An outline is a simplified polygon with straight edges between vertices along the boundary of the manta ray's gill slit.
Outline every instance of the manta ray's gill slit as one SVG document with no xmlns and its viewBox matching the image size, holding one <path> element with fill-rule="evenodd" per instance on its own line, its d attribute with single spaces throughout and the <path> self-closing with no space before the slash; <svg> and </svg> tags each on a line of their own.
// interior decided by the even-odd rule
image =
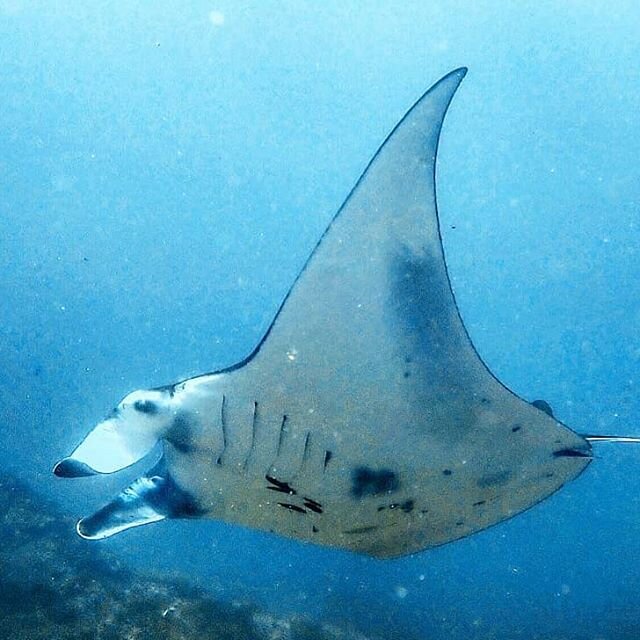
<svg viewBox="0 0 640 640">
<path fill-rule="evenodd" d="M 251 423 L 251 439 L 249 449 L 242 465 L 242 471 L 246 474 L 249 467 L 250 460 L 255 448 L 256 442 L 257 423 L 258 417 L 258 402 L 254 400 L 253 405 Z"/>
<path fill-rule="evenodd" d="M 223 393 L 220 408 L 220 421 L 222 437 L 222 447 L 220 452 L 217 457 L 216 464 L 218 465 L 222 465 L 222 459 L 227 446 L 227 442 L 228 434 L 227 436 L 226 413 L 225 409 L 226 407 L 226 395 Z"/>
<path fill-rule="evenodd" d="M 310 459 L 310 433 L 308 430 L 305 435 L 304 440 L 303 449 L 299 466 L 295 473 L 293 474 L 293 478 L 298 477 L 303 470 Z"/>
<path fill-rule="evenodd" d="M 278 438 L 277 446 L 275 456 L 276 460 L 280 456 L 285 434 L 287 430 L 286 424 L 289 417 L 285 414 L 282 418 Z M 275 465 L 275 459 L 274 462 Z"/>
<path fill-rule="evenodd" d="M 323 465 L 323 472 L 326 471 L 327 467 L 333 456 L 333 452 L 329 450 L 325 450 L 324 452 Z"/>
</svg>

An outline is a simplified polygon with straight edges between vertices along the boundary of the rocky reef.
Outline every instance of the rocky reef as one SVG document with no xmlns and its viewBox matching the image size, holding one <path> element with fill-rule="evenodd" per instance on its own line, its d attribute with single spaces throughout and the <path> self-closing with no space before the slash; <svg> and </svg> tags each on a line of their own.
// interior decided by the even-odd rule
<svg viewBox="0 0 640 640">
<path fill-rule="evenodd" d="M 180 581 L 162 581 L 139 575 L 121 567 L 118 560 L 67 535 L 74 525 L 67 517 L 58 514 L 50 504 L 11 477 L 0 477 L 0 637 L 15 640 L 195 640 L 367 640 L 364 636 L 329 626 L 319 626 L 303 619 L 283 619 L 256 608 L 219 602 Z"/>
</svg>

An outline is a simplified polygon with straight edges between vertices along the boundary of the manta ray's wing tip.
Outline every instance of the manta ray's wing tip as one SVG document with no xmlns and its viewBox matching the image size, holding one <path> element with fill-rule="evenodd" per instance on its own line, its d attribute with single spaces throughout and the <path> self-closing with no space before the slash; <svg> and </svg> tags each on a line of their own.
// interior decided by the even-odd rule
<svg viewBox="0 0 640 640">
<path fill-rule="evenodd" d="M 59 461 L 53 468 L 54 475 L 65 478 L 70 478 L 85 477 L 99 474 L 100 473 L 87 464 L 69 457 L 68 457 Z"/>
</svg>

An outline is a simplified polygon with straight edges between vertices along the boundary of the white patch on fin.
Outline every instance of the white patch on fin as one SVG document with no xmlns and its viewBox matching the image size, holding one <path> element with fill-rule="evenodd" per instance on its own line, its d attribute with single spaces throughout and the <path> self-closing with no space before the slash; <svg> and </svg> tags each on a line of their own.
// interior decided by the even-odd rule
<svg viewBox="0 0 640 640">
<path fill-rule="evenodd" d="M 123 399 L 110 417 L 97 425 L 86 437 L 70 456 L 60 461 L 54 468 L 54 474 L 63 477 L 76 477 L 90 475 L 94 473 L 107 474 L 126 468 L 146 456 L 166 433 L 174 418 L 173 403 L 169 392 L 152 390 L 150 391 L 134 391 Z"/>
</svg>

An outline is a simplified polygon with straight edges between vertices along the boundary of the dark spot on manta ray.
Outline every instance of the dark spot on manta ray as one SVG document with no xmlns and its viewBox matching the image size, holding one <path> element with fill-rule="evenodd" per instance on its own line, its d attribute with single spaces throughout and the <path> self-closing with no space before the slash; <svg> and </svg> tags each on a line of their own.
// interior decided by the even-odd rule
<svg viewBox="0 0 640 640">
<path fill-rule="evenodd" d="M 481 488 L 485 488 L 502 485 L 506 483 L 512 475 L 510 471 L 504 470 L 493 473 L 487 474 L 483 476 L 477 480 L 476 485 Z"/>
<path fill-rule="evenodd" d="M 554 472 L 552 471 L 545 473 L 544 476 L 546 478 L 550 478 L 554 476 Z"/>
<path fill-rule="evenodd" d="M 376 525 L 371 525 L 369 526 L 364 526 L 355 528 L 348 530 L 344 530 L 343 533 L 351 535 L 354 534 L 361 534 L 370 532 L 380 528 Z"/>
<path fill-rule="evenodd" d="M 409 378 L 411 374 L 410 373 L 409 371 L 405 371 L 403 375 L 405 379 L 406 378 Z"/>
<path fill-rule="evenodd" d="M 464 521 L 458 521 L 455 523 L 457 527 L 462 526 L 464 525 Z"/>
<path fill-rule="evenodd" d="M 521 430 L 522 426 L 518 424 L 517 424 L 513 426 L 512 425 L 511 431 L 515 433 Z"/>
<path fill-rule="evenodd" d="M 401 510 L 405 513 L 410 513 L 413 511 L 415 503 L 413 499 L 409 499 L 404 502 L 400 505 Z"/>
<path fill-rule="evenodd" d="M 398 476 L 395 472 L 389 469 L 381 469 L 377 470 L 366 467 L 355 467 L 352 472 L 352 487 L 351 492 L 354 497 L 359 498 L 395 492 L 400 488 L 400 484 Z"/>
<path fill-rule="evenodd" d="M 182 413 L 175 416 L 167 437 L 167 441 L 177 449 L 180 453 L 188 453 L 192 451 L 191 440 L 192 427 L 191 422 L 186 414 Z"/>
<path fill-rule="evenodd" d="M 142 413 L 153 415 L 157 414 L 159 410 L 157 403 L 149 400 L 138 400 L 134 402 L 134 409 Z"/>
<path fill-rule="evenodd" d="M 481 404 L 486 405 L 492 404 L 491 403 L 490 399 L 486 398 L 487 397 L 482 397 L 480 400 Z"/>
<path fill-rule="evenodd" d="M 486 504 L 486 500 L 481 500 L 476 502 L 471 506 L 476 507 Z"/>
<path fill-rule="evenodd" d="M 296 490 L 291 487 L 287 482 L 281 481 L 271 476 L 267 475 L 265 477 L 268 482 L 274 486 L 267 486 L 267 489 L 288 494 L 289 495 L 296 495 Z"/>
<path fill-rule="evenodd" d="M 278 502 L 277 504 L 282 507 L 287 509 L 288 510 L 293 511 L 299 513 L 305 514 L 308 512 L 303 508 L 293 504 Z"/>
<path fill-rule="evenodd" d="M 552 409 L 550 405 L 545 400 L 539 399 L 531 402 L 531 405 L 542 411 L 551 417 L 555 417 Z"/>
<path fill-rule="evenodd" d="M 447 476 L 451 476 L 453 472 L 449 469 L 445 469 L 442 471 L 443 475 Z"/>
<path fill-rule="evenodd" d="M 442 354 L 444 345 L 453 350 L 456 338 L 447 330 L 453 317 L 448 297 L 443 290 L 443 282 L 441 278 L 441 267 L 437 257 L 428 253 L 417 255 L 406 246 L 393 256 L 389 269 L 391 284 L 389 303 L 394 316 L 398 323 L 398 329 L 412 338 L 411 347 L 419 354 Z M 433 359 L 434 367 L 441 367 L 442 363 L 439 355 Z M 450 372 L 453 377 L 462 371 Z M 448 367 L 456 363 L 447 360 Z"/>
<path fill-rule="evenodd" d="M 332 451 L 328 450 L 326 450 L 324 456 L 323 467 L 325 470 L 330 460 L 332 459 L 333 455 Z"/>
<path fill-rule="evenodd" d="M 581 457 L 590 458 L 591 454 L 590 452 L 578 449 L 561 449 L 553 452 L 553 456 L 557 458 L 560 457 Z"/>
<path fill-rule="evenodd" d="M 410 513 L 413 511 L 415 503 L 413 499 L 409 499 L 401 503 L 392 503 L 389 505 L 389 509 L 392 510 L 400 508 L 404 513 Z M 380 510 L 380 508 L 377 509 Z"/>
<path fill-rule="evenodd" d="M 319 532 L 319 530 L 314 524 L 312 527 L 312 532 L 315 533 Z"/>
</svg>

